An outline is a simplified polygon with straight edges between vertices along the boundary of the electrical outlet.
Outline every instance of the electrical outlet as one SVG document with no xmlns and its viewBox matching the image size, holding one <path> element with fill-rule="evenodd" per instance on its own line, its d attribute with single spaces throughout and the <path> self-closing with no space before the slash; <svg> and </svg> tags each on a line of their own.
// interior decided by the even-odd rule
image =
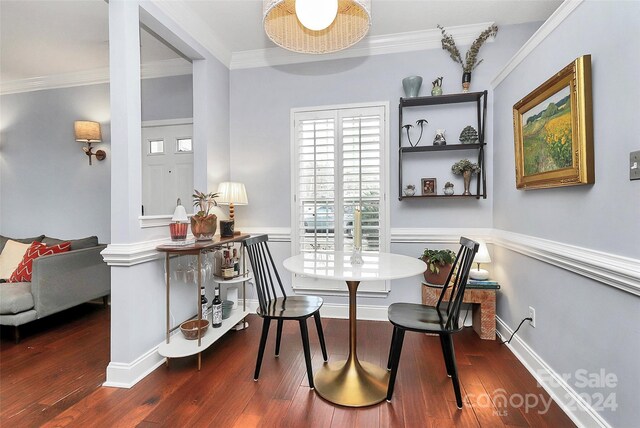
<svg viewBox="0 0 640 428">
<path fill-rule="evenodd" d="M 530 325 L 535 328 L 536 326 L 536 321 L 535 310 L 533 307 L 529 306 L 529 316 L 531 319 L 529 322 Z"/>
<path fill-rule="evenodd" d="M 636 151 L 634 152 L 630 152 L 630 180 L 636 180 L 640 179 L 640 151 Z"/>
</svg>

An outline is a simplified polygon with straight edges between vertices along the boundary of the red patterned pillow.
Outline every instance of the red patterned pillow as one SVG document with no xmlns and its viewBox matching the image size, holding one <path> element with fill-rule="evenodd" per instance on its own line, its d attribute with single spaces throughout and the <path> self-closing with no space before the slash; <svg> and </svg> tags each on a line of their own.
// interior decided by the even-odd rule
<svg viewBox="0 0 640 428">
<path fill-rule="evenodd" d="M 66 252 L 70 250 L 71 242 L 64 242 L 60 244 L 49 247 L 47 245 L 40 242 L 33 242 L 25 254 L 18 266 L 9 279 L 8 282 L 31 282 L 32 274 L 32 268 L 33 260 L 41 256 L 43 256 Z"/>
</svg>

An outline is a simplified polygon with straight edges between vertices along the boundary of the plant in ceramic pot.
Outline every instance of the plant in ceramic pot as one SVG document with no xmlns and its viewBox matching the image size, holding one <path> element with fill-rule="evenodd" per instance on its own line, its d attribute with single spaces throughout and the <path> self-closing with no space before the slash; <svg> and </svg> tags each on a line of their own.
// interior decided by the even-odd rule
<svg viewBox="0 0 640 428">
<path fill-rule="evenodd" d="M 464 191 L 463 195 L 471 195 L 469 188 L 471 176 L 472 173 L 477 173 L 480 169 L 479 165 L 471 162 L 467 159 L 462 159 L 452 165 L 452 172 L 457 175 L 462 175 L 464 179 Z"/>
<path fill-rule="evenodd" d="M 210 210 L 217 205 L 215 198 L 219 196 L 218 193 L 204 193 L 194 189 L 193 200 L 194 207 L 197 207 L 198 211 L 191 217 L 191 229 L 196 240 L 211 240 L 215 234 L 217 227 L 217 215 L 210 213 Z"/>
<path fill-rule="evenodd" d="M 494 24 L 483 31 L 473 43 L 467 52 L 464 61 L 461 55 L 452 36 L 440 25 L 436 26 L 441 30 L 442 36 L 441 42 L 442 48 L 448 52 L 452 60 L 461 65 L 463 70 L 462 82 L 463 92 L 468 92 L 470 87 L 471 77 L 471 73 L 483 60 L 478 60 L 477 56 L 482 45 L 486 42 L 489 37 L 496 37 L 499 28 Z"/>
<path fill-rule="evenodd" d="M 420 259 L 424 261 L 427 265 L 427 269 L 424 273 L 425 282 L 434 285 L 444 285 L 451 269 L 456 256 L 454 252 L 448 249 L 436 250 L 425 248 L 423 253 Z"/>
</svg>

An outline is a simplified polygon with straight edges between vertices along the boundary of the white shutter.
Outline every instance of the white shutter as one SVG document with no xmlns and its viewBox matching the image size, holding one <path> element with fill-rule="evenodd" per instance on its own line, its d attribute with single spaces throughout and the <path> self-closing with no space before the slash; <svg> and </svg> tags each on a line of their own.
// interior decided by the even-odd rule
<svg viewBox="0 0 640 428">
<path fill-rule="evenodd" d="M 368 252 L 386 251 L 388 247 L 385 215 L 387 210 L 384 194 L 386 187 L 385 165 L 387 164 L 385 106 L 366 107 L 305 111 L 293 111 L 292 191 L 295 196 L 292 223 L 292 253 L 320 251 L 351 251 L 353 247 L 353 216 L 356 206 L 362 209 L 363 251 Z M 323 281 L 294 276 L 294 289 L 347 290 L 342 282 Z M 366 291 L 386 291 L 386 283 L 364 282 L 359 289 Z"/>
</svg>

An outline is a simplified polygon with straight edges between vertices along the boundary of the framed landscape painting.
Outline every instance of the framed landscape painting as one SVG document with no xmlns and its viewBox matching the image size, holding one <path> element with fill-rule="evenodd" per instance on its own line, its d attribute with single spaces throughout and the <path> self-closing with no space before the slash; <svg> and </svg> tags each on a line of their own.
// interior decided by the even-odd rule
<svg viewBox="0 0 640 428">
<path fill-rule="evenodd" d="M 516 187 L 524 189 L 546 188 L 585 184 L 593 184 L 594 178 L 593 138 L 590 54 L 578 58 L 513 106 L 516 176 Z"/>
</svg>

